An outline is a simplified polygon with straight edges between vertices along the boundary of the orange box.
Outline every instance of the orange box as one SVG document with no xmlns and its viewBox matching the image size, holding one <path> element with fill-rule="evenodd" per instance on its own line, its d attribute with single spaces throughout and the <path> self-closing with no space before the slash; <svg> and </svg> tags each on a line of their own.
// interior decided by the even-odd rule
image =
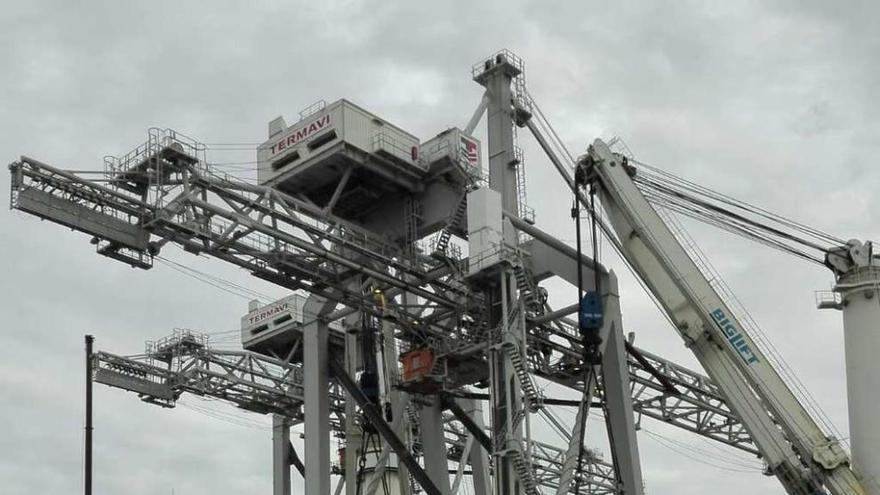
<svg viewBox="0 0 880 495">
<path fill-rule="evenodd" d="M 400 360 L 403 365 L 403 378 L 404 382 L 412 382 L 422 380 L 430 373 L 433 366 L 434 359 L 433 354 L 430 350 L 424 349 L 407 352 L 401 355 Z"/>
</svg>

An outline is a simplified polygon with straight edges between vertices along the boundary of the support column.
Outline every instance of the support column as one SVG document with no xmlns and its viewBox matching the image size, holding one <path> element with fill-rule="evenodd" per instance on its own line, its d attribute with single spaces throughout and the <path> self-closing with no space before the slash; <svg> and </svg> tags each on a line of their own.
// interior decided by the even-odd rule
<svg viewBox="0 0 880 495">
<path fill-rule="evenodd" d="M 623 333 L 616 276 L 611 272 L 604 283 L 608 290 L 605 305 L 605 318 L 612 318 L 612 325 L 609 331 L 601 365 L 606 409 L 606 421 L 609 433 L 609 442 L 613 455 L 613 462 L 621 484 L 620 493 L 626 495 L 643 495 L 644 491 L 630 387 L 629 373 Z"/>
<path fill-rule="evenodd" d="M 476 441 L 470 453 L 470 459 L 472 475 L 472 480 L 474 488 L 474 495 L 488 495 L 492 492 L 491 485 L 491 477 L 489 469 L 489 460 L 487 451 Z M 458 399 L 460 405 L 465 412 L 480 429 L 484 429 L 484 421 L 483 417 L 482 404 L 478 401 L 471 399 Z"/>
<path fill-rule="evenodd" d="M 449 493 L 450 487 L 446 444 L 444 433 L 444 422 L 439 399 L 435 398 L 431 404 L 420 406 L 420 427 L 423 450 L 425 470 L 438 489 L 443 493 Z"/>
<path fill-rule="evenodd" d="M 389 402 L 394 415 L 392 419 L 392 428 L 397 436 L 409 447 L 409 424 L 406 419 L 406 409 L 409 403 L 409 396 L 392 386 L 400 382 L 398 362 L 399 352 L 395 338 L 394 325 L 383 319 L 381 325 L 384 345 L 383 350 L 384 370 L 386 379 L 384 392 L 387 393 Z M 392 483 L 396 482 L 400 495 L 410 495 L 409 470 L 400 463 L 397 457 L 393 456 L 389 461 L 390 473 L 388 477 Z M 405 304 L 411 299 L 405 293 L 402 297 Z M 384 448 L 388 448 L 386 444 Z"/>
<path fill-rule="evenodd" d="M 489 99 L 487 110 L 489 171 L 489 188 L 502 194 L 502 211 L 519 212 L 516 184 L 516 159 L 514 147 L 514 121 L 511 85 L 514 78 L 522 72 L 505 51 L 485 61 L 474 80 L 487 88 L 486 93 Z M 495 449 L 501 449 L 493 454 L 495 461 L 494 488 L 497 495 L 516 495 L 520 492 L 519 482 L 512 456 L 513 449 L 519 449 L 519 428 L 514 428 L 513 415 L 520 410 L 519 388 L 510 357 L 499 345 L 490 353 L 490 364 L 492 416 L 492 437 Z M 488 324 L 490 328 L 502 328 L 501 342 L 516 341 L 519 336 L 509 327 L 508 314 L 511 307 L 517 303 L 515 288 L 509 270 L 504 269 L 500 272 L 497 286 L 486 291 L 491 307 Z M 509 222 L 502 222 L 503 244 L 515 247 L 518 243 L 518 234 Z"/>
<path fill-rule="evenodd" d="M 849 422 L 853 468 L 863 479 L 863 483 L 869 495 L 880 495 L 880 426 L 876 410 L 876 394 L 868 391 L 875 390 L 880 379 L 880 366 L 877 359 L 877 351 L 880 347 L 880 273 L 880 260 L 872 259 L 872 265 L 855 268 L 839 277 L 835 290 L 841 294 L 841 307 L 843 314 Z"/>
<path fill-rule="evenodd" d="M 84 495 L 92 495 L 92 477 L 93 473 L 92 462 L 92 457 L 93 413 L 93 349 L 94 337 L 86 334 L 85 339 L 86 369 L 86 408 L 85 441 L 84 478 Z"/>
<path fill-rule="evenodd" d="M 302 312 L 309 318 L 315 318 L 303 325 L 303 348 L 305 455 L 305 492 L 311 495 L 330 495 L 330 456 L 329 403 L 328 334 L 328 323 L 323 318 L 336 305 L 321 297 L 313 294 L 308 297 Z"/>
<path fill-rule="evenodd" d="M 583 392 L 576 417 L 574 431 L 569 439 L 569 443 L 563 463 L 558 486 L 556 491 L 557 495 L 567 494 L 577 483 L 577 479 L 582 478 L 581 473 L 577 472 L 577 466 L 582 450 L 586 448 L 581 438 L 582 434 L 581 425 L 586 425 L 585 420 L 589 413 L 597 382 L 598 366 L 591 366 L 589 372 L 585 376 Z M 599 332 L 601 339 L 598 351 L 604 355 L 608 347 L 609 337 L 616 327 L 620 327 L 619 318 L 620 312 L 616 278 L 612 271 L 601 275 L 600 285 L 602 289 L 603 311 L 604 315 L 602 327 Z M 572 265 L 573 270 L 555 274 L 575 285 L 577 267 Z M 621 393 L 629 394 L 629 387 Z"/>
<path fill-rule="evenodd" d="M 275 414 L 272 417 L 272 435 L 273 469 L 273 495 L 290 495 L 291 491 L 290 448 L 289 449 L 290 429 L 290 423 L 288 418 Z"/>
<path fill-rule="evenodd" d="M 511 86 L 513 79 L 522 72 L 504 53 L 500 53 L 486 61 L 484 69 L 475 79 L 487 89 L 486 94 L 489 99 L 487 107 L 489 167 L 489 187 L 502 194 L 502 207 L 504 211 L 519 212 L 516 185 L 516 169 L 517 163 L 514 150 L 514 113 L 511 102 L 513 96 Z M 504 241 L 512 245 L 516 245 L 516 233 L 505 224 Z"/>
<path fill-rule="evenodd" d="M 345 417 L 345 458 L 344 463 L 345 495 L 357 495 L 359 461 L 363 438 L 361 427 L 356 423 L 357 413 L 356 402 L 350 393 L 346 392 Z M 345 367 L 350 376 L 356 376 L 358 365 L 359 346 L 356 332 L 347 331 L 345 335 Z M 359 327 L 360 315 L 356 313 L 345 318 L 346 328 Z"/>
</svg>

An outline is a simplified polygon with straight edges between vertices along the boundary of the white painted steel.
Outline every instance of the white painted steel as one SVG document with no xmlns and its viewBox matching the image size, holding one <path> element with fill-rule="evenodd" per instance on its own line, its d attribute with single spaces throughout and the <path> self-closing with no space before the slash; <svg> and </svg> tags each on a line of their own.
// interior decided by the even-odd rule
<svg viewBox="0 0 880 495">
<path fill-rule="evenodd" d="M 450 128 L 443 131 L 433 138 L 421 144 L 420 149 L 420 160 L 428 166 L 444 159 L 466 166 L 470 173 L 478 173 L 481 169 L 480 141 L 458 128 Z"/>
<path fill-rule="evenodd" d="M 869 494 L 880 495 L 880 425 L 877 400 L 880 389 L 880 361 L 877 356 L 880 345 L 880 266 L 856 268 L 853 273 L 842 276 L 835 289 L 841 293 L 843 304 L 844 333 L 851 450 L 854 470 L 860 475 Z"/>
<path fill-rule="evenodd" d="M 501 199 L 501 194 L 492 189 L 484 187 L 473 191 L 467 197 L 468 204 L 467 213 L 468 225 L 469 273 L 474 274 L 501 261 L 499 247 L 502 242 L 503 231 Z"/>
<path fill-rule="evenodd" d="M 270 124 L 270 132 L 276 132 L 257 148 L 258 172 L 258 184 L 283 182 L 310 166 L 310 158 L 341 142 L 366 153 L 384 152 L 392 156 L 412 172 L 423 172 L 423 167 L 412 153 L 412 148 L 419 149 L 419 138 L 351 102 L 341 99 L 279 131 L 285 122 L 276 118 Z M 335 136 L 319 147 L 309 148 L 311 143 L 329 136 L 332 132 Z M 280 168 L 277 164 L 291 157 L 296 152 L 299 158 Z M 326 157 L 320 156 L 321 161 Z"/>
<path fill-rule="evenodd" d="M 596 140 L 590 148 L 600 188 L 600 199 L 621 244 L 624 255 L 656 297 L 688 346 L 724 392 L 732 408 L 742 419 L 773 473 L 777 475 L 791 494 L 811 489 L 798 462 L 791 459 L 791 447 L 818 473 L 822 473 L 822 481 L 833 494 L 858 494 L 865 493 L 848 466 L 848 459 L 838 442 L 822 431 L 764 355 L 667 226 L 634 183 L 621 155 L 613 154 L 604 142 Z"/>
</svg>

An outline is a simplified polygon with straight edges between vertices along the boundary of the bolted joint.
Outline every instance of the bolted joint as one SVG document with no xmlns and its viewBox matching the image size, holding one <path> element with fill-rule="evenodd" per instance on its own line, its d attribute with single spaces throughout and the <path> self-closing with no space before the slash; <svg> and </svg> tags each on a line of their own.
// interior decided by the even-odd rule
<svg viewBox="0 0 880 495">
<path fill-rule="evenodd" d="M 847 455 L 836 438 L 827 436 L 827 440 L 818 444 L 813 448 L 812 457 L 815 462 L 827 470 L 832 470 L 843 464 L 847 461 Z"/>
</svg>

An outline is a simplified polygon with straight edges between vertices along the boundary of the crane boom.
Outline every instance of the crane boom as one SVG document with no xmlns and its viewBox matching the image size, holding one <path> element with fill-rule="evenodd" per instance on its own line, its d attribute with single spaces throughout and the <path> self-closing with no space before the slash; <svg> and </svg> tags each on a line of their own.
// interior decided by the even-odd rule
<svg viewBox="0 0 880 495">
<path fill-rule="evenodd" d="M 627 163 L 626 157 L 612 152 L 604 142 L 596 140 L 579 163 L 600 194 L 601 203 L 620 242 L 623 255 L 657 298 L 682 338 L 724 393 L 732 409 L 740 416 L 768 464 L 769 470 L 779 478 L 789 493 L 814 493 L 818 485 L 824 485 L 834 495 L 866 493 L 856 474 L 851 470 L 848 456 L 837 439 L 825 433 L 816 423 L 730 309 L 634 182 L 636 170 Z"/>
</svg>

